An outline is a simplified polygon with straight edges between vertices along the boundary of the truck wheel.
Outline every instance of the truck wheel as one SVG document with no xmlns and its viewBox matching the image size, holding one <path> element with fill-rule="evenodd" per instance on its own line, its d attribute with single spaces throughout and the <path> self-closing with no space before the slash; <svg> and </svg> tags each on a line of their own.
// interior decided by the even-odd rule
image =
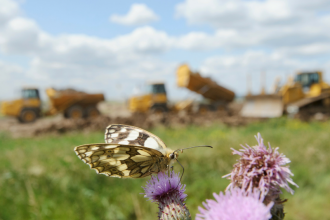
<svg viewBox="0 0 330 220">
<path fill-rule="evenodd" d="M 79 119 L 84 117 L 84 112 L 82 107 L 77 105 L 70 107 L 67 111 L 67 117 L 73 119 Z"/>
<path fill-rule="evenodd" d="M 19 118 L 18 116 L 18 120 L 22 123 L 29 123 L 33 122 L 37 119 L 38 115 L 36 111 L 33 109 L 23 109 L 21 112 Z"/>
<path fill-rule="evenodd" d="M 94 106 L 90 106 L 92 107 L 88 107 L 87 110 L 87 117 L 90 118 L 94 118 L 100 115 L 100 113 L 98 109 Z"/>
</svg>

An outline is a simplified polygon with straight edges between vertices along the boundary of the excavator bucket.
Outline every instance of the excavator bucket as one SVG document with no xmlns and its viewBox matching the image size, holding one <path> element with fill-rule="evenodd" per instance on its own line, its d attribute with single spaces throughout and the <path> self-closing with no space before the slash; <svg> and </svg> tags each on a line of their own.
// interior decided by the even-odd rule
<svg viewBox="0 0 330 220">
<path fill-rule="evenodd" d="M 271 118 L 278 117 L 282 116 L 284 109 L 282 98 L 281 96 L 275 95 L 257 95 L 253 96 L 247 96 L 246 99 L 245 103 L 240 113 L 241 117 L 262 118 Z"/>
</svg>

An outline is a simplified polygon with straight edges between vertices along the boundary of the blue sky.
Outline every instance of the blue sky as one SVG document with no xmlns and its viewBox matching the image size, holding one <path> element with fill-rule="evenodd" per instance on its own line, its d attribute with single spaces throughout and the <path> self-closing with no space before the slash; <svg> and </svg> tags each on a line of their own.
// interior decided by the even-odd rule
<svg viewBox="0 0 330 220">
<path fill-rule="evenodd" d="M 260 89 L 260 73 L 265 72 L 268 92 L 270 90 L 275 78 L 280 75 L 283 82 L 297 71 L 319 69 L 325 71 L 325 78 L 330 83 L 330 12 L 330 2 L 326 0 L 266 0 L 262 1 L 222 0 L 142 1 L 112 1 L 100 0 L 96 1 L 60 0 L 0 0 L 0 100 L 17 97 L 22 86 L 33 85 L 43 90 L 48 87 L 63 88 L 69 87 L 91 92 L 104 92 L 108 99 L 124 100 L 132 95 L 135 87 L 142 87 L 146 81 L 165 81 L 171 99 L 175 100 L 195 96 L 188 91 L 175 87 L 175 70 L 182 63 L 186 63 L 203 75 L 211 77 L 221 84 L 233 90 L 239 95 L 244 95 L 248 89 L 246 80 L 248 73 L 252 78 L 252 89 L 256 94 Z"/>
<path fill-rule="evenodd" d="M 96 36 L 102 38 L 111 38 L 120 36 L 124 34 L 128 34 L 134 30 L 137 26 L 127 26 L 109 22 L 110 15 L 115 14 L 126 14 L 132 4 L 143 2 L 130 1 L 84 1 L 73 0 L 69 1 L 62 0 L 58 1 L 31 1 L 27 0 L 22 4 L 22 8 L 26 16 L 35 20 L 42 29 L 54 35 L 57 35 L 65 33 L 84 34 L 91 36 Z M 144 4 L 153 10 L 160 18 L 157 22 L 152 22 L 148 25 L 158 30 L 163 30 L 170 35 L 183 35 L 192 31 L 199 31 L 211 34 L 215 32 L 209 25 L 189 25 L 185 19 L 176 16 L 175 10 L 175 6 L 178 1 L 168 0 L 170 1 L 143 1 Z M 191 62 L 191 66 L 198 68 L 201 60 L 209 56 L 221 53 L 221 48 L 213 51 L 196 51 L 174 50 L 162 55 L 162 59 L 170 61 L 173 60 L 183 60 L 180 62 Z"/>
<path fill-rule="evenodd" d="M 27 0 L 21 5 L 25 15 L 30 18 L 36 20 L 42 29 L 52 34 L 73 33 L 80 33 L 103 38 L 110 38 L 129 33 L 137 27 L 135 26 L 124 26 L 109 22 L 109 16 L 113 14 L 126 14 L 133 3 L 143 3 L 153 10 L 161 19 L 149 25 L 157 29 L 163 30 L 172 35 L 184 34 L 193 30 L 197 30 L 213 32 L 211 28 L 200 25 L 198 26 L 188 26 L 183 18 L 176 18 L 174 7 L 178 1 L 145 1 L 141 2 L 131 1 L 108 1 L 104 0 L 92 1 L 84 1 L 72 0 L 68 1 L 62 0 L 55 1 L 51 0 L 47 1 L 31 1 Z"/>
</svg>

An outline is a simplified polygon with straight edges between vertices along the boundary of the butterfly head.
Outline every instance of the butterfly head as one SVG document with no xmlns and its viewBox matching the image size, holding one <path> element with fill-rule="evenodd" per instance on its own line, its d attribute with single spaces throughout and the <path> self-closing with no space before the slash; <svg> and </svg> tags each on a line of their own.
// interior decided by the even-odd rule
<svg viewBox="0 0 330 220">
<path fill-rule="evenodd" d="M 175 162 L 179 161 L 177 159 L 179 155 L 178 156 L 178 152 L 174 151 L 172 151 L 172 152 L 168 154 L 168 158 L 170 159 L 169 164 L 170 168 Z"/>
<path fill-rule="evenodd" d="M 169 153 L 169 158 L 172 160 L 176 160 L 177 159 L 179 155 L 178 156 L 178 152 L 175 151 L 173 152 L 170 154 Z"/>
<path fill-rule="evenodd" d="M 172 163 L 177 160 L 178 156 L 179 156 L 177 151 L 174 151 L 168 148 L 166 150 L 166 154 L 168 158 L 169 158 Z"/>
</svg>

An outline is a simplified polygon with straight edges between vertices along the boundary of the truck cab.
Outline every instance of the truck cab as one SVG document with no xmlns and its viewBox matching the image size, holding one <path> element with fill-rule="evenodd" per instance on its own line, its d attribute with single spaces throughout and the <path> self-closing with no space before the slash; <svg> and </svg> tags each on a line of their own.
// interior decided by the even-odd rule
<svg viewBox="0 0 330 220">
<path fill-rule="evenodd" d="M 22 89 L 21 94 L 21 98 L 12 101 L 8 101 L 2 102 L 1 107 L 1 113 L 4 115 L 13 116 L 17 118 L 20 122 L 26 123 L 33 122 L 40 116 L 41 110 L 41 103 L 39 94 L 39 90 L 36 88 L 27 87 Z"/>
<path fill-rule="evenodd" d="M 311 72 L 302 72 L 297 74 L 294 81 L 299 84 L 300 84 L 303 89 L 303 91 L 306 95 L 308 97 L 313 97 L 321 95 L 324 91 L 325 89 L 329 89 L 329 85 L 324 82 L 323 83 L 322 72 L 320 71 L 315 71 Z"/>
</svg>

